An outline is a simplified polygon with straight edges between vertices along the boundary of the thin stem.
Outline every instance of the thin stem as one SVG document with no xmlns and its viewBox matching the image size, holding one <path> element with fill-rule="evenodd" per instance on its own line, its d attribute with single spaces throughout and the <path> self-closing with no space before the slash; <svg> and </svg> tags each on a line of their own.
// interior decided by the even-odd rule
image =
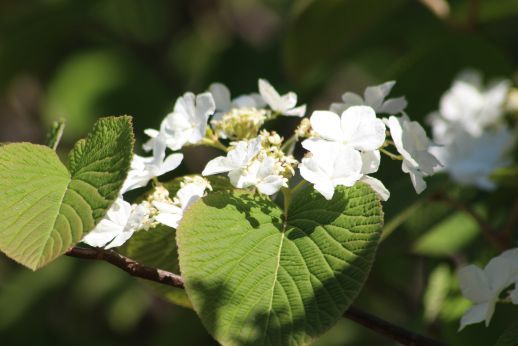
<svg viewBox="0 0 518 346">
<path fill-rule="evenodd" d="M 437 193 L 430 197 L 433 200 L 438 201 L 442 201 L 460 211 L 464 212 L 472 217 L 478 224 L 482 234 L 486 240 L 493 244 L 497 249 L 501 250 L 505 250 L 505 245 L 502 241 L 497 235 L 495 231 L 491 225 L 486 221 L 474 210 L 460 201 L 454 199 L 446 194 L 442 193 Z"/>
<path fill-rule="evenodd" d="M 397 155 L 390 152 L 385 149 L 382 148 L 378 149 L 383 153 L 389 157 L 394 160 L 403 160 L 403 157 L 401 155 Z"/>
<path fill-rule="evenodd" d="M 203 138 L 201 142 L 202 145 L 210 146 L 211 147 L 222 150 L 222 151 L 227 152 L 229 151 L 227 147 L 216 138 L 211 139 L 207 138 Z"/>
<path fill-rule="evenodd" d="M 284 153 L 288 154 L 292 154 L 294 146 L 298 140 L 298 136 L 295 134 L 290 137 L 282 144 L 281 149 Z"/>
<path fill-rule="evenodd" d="M 288 212 L 289 206 L 291 202 L 292 196 L 292 191 L 288 188 L 282 188 L 281 190 L 283 194 L 284 210 L 285 221 L 287 221 L 288 216 Z"/>
<path fill-rule="evenodd" d="M 47 136 L 47 140 L 46 145 L 51 148 L 51 149 L 56 150 L 59 144 L 63 134 L 65 126 L 65 123 L 63 119 L 56 121 L 53 122 L 50 132 Z"/>
<path fill-rule="evenodd" d="M 403 345 L 414 346 L 442 346 L 446 344 L 412 332 L 393 324 L 378 317 L 365 312 L 353 306 L 351 306 L 344 314 L 345 317 L 358 323 L 390 339 L 397 341 Z"/>
<path fill-rule="evenodd" d="M 291 193 L 294 194 L 298 192 L 301 189 L 307 184 L 307 181 L 303 179 L 298 183 L 298 184 L 291 189 Z"/>
<path fill-rule="evenodd" d="M 382 230 L 381 242 L 387 238 L 404 222 L 417 210 L 423 205 L 424 199 L 420 199 L 409 206 L 402 211 L 385 224 Z"/>
<path fill-rule="evenodd" d="M 72 247 L 66 254 L 67 256 L 80 258 L 84 259 L 105 261 L 125 271 L 129 274 L 133 276 L 178 288 L 184 288 L 184 281 L 179 275 L 160 269 L 145 266 L 129 258 L 119 254 L 111 250 L 105 250 L 94 248 L 90 248 Z M 433 340 L 392 324 L 389 322 L 361 310 L 352 306 L 344 313 L 344 317 L 354 321 L 376 332 L 400 343 L 404 345 L 411 346 L 421 345 L 428 346 L 440 346 L 444 345 L 443 343 Z"/>
</svg>

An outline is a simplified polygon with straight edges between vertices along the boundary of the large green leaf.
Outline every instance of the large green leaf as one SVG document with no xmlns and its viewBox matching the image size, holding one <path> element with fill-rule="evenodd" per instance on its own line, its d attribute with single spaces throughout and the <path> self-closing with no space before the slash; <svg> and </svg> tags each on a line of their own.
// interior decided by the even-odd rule
<svg viewBox="0 0 518 346">
<path fill-rule="evenodd" d="M 62 164 L 54 151 L 48 147 L 27 143 L 16 143 L 0 147 L 0 210 L 0 249 L 13 259 L 34 270 L 41 267 L 66 252 L 68 248 L 80 240 L 86 232 L 90 231 L 103 216 L 117 196 L 125 178 L 132 158 L 133 137 L 130 117 L 100 119 L 87 138 L 78 142 L 70 155 L 69 170 Z"/>
<path fill-rule="evenodd" d="M 507 329 L 504 332 L 499 338 L 496 343 L 495 346 L 518 346 L 518 322 L 515 322 Z"/>
<path fill-rule="evenodd" d="M 352 188 L 338 188 L 333 199 L 328 201 L 310 187 L 296 195 L 289 208 L 286 221 L 282 210 L 268 198 L 244 192 L 219 192 L 210 194 L 190 207 L 177 231 L 180 265 L 187 292 L 194 308 L 211 334 L 222 344 L 235 345 L 265 345 L 306 344 L 332 326 L 342 315 L 358 294 L 370 271 L 380 236 L 383 217 L 379 200 L 368 186 L 359 184 Z"/>
</svg>

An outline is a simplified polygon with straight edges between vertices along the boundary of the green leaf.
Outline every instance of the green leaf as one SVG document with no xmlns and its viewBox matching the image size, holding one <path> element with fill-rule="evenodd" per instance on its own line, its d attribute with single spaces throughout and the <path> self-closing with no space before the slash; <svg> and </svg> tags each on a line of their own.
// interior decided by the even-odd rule
<svg viewBox="0 0 518 346">
<path fill-rule="evenodd" d="M 0 200 L 0 250 L 16 261 L 34 270 L 43 266 L 64 253 L 73 245 L 81 239 L 86 232 L 90 231 L 103 216 L 117 196 L 126 176 L 132 157 L 133 137 L 130 117 L 100 119 L 87 138 L 78 142 L 70 155 L 69 171 L 60 161 L 56 153 L 49 147 L 27 143 L 16 143 L 0 147 L 0 190 L 2 194 Z"/>
<path fill-rule="evenodd" d="M 509 167 L 500 168 L 494 171 L 491 175 L 491 179 L 501 185 L 515 188 L 518 187 L 518 165 L 514 165 Z"/>
<path fill-rule="evenodd" d="M 413 248 L 414 253 L 435 257 L 448 256 L 457 252 L 476 238 L 479 232 L 478 224 L 468 215 L 461 212 L 457 212 L 431 228 L 427 233 L 418 239 Z"/>
<path fill-rule="evenodd" d="M 495 345 L 496 346 L 518 346 L 518 322 L 515 322 L 512 326 L 505 330 L 503 334 L 499 337 Z"/>
<path fill-rule="evenodd" d="M 222 344 L 265 345 L 306 344 L 333 326 L 358 294 L 370 271 L 380 236 L 383 217 L 379 200 L 369 187 L 362 183 L 352 188 L 338 188 L 333 199 L 329 202 L 311 188 L 305 189 L 295 196 L 290 206 L 286 222 L 281 209 L 268 198 L 244 192 L 221 192 L 213 193 L 193 204 L 187 211 L 177 233 L 180 265 L 189 297 L 206 328 Z"/>
</svg>

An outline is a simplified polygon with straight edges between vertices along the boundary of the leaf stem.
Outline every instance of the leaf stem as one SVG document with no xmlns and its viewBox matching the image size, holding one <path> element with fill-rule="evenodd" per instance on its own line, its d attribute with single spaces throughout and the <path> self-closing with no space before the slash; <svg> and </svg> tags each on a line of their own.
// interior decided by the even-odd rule
<svg viewBox="0 0 518 346">
<path fill-rule="evenodd" d="M 307 184 L 307 181 L 303 179 L 298 183 L 298 184 L 291 189 L 291 193 L 294 194 L 298 192 L 301 189 Z"/>
<path fill-rule="evenodd" d="M 51 148 L 51 149 L 56 150 L 59 144 L 63 134 L 65 126 L 65 120 L 61 119 L 57 121 L 54 121 L 51 127 L 50 131 L 47 136 L 47 140 L 46 145 Z"/>
<path fill-rule="evenodd" d="M 389 157 L 394 160 L 403 160 L 403 157 L 401 155 L 397 155 L 390 152 L 385 149 L 381 148 L 379 150 L 383 153 Z"/>
</svg>

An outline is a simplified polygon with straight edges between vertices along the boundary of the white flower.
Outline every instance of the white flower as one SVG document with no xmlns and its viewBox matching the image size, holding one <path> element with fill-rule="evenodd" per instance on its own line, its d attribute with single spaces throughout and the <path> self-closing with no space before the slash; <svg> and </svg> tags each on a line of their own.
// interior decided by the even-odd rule
<svg viewBox="0 0 518 346">
<path fill-rule="evenodd" d="M 260 78 L 258 82 L 260 94 L 264 100 L 270 107 L 274 111 L 279 113 L 283 115 L 292 116 L 303 117 L 306 110 L 306 106 L 304 105 L 297 107 L 295 107 L 297 103 L 297 95 L 293 92 L 289 92 L 283 95 L 279 95 L 279 94 L 275 89 L 268 81 Z"/>
<path fill-rule="evenodd" d="M 490 175 L 495 169 L 508 166 L 512 161 L 509 157 L 509 150 L 513 145 L 515 140 L 510 130 L 504 127 L 494 131 L 486 131 L 479 136 L 475 137 L 466 132 L 461 131 L 456 134 L 455 140 L 449 144 L 442 147 L 435 147 L 431 149 L 432 153 L 437 157 L 452 180 L 467 185 L 473 185 L 485 190 L 491 190 L 495 188 L 497 184 L 490 180 Z"/>
<path fill-rule="evenodd" d="M 480 136 L 485 127 L 496 124 L 501 120 L 503 113 L 504 105 L 510 86 L 509 81 L 504 80 L 493 83 L 487 89 L 482 86 L 480 73 L 469 71 L 463 73 L 454 81 L 452 87 L 441 97 L 439 113 L 444 119 L 451 123 L 456 123 L 467 132 L 474 136 Z M 436 138 L 439 144 L 449 139 Z"/>
<path fill-rule="evenodd" d="M 253 158 L 258 154 L 261 149 L 261 136 L 260 136 L 252 140 L 238 142 L 234 149 L 233 149 L 228 152 L 226 157 L 220 156 L 208 162 L 202 174 L 203 176 L 227 172 L 236 172 L 245 169 Z"/>
<path fill-rule="evenodd" d="M 218 157 L 208 162 L 202 174 L 203 176 L 227 172 L 232 185 L 238 188 L 246 188 L 252 186 L 256 186 L 261 193 L 270 195 L 278 191 L 281 187 L 286 185 L 287 178 L 282 177 L 279 173 L 279 168 L 276 160 L 265 153 L 259 157 L 262 150 L 262 135 L 250 141 L 241 141 L 236 144 L 235 148 L 228 152 L 226 157 Z"/>
<path fill-rule="evenodd" d="M 266 104 L 261 95 L 254 93 L 247 95 L 242 95 L 234 99 L 231 99 L 231 95 L 229 90 L 224 84 L 220 83 L 212 83 L 209 87 L 209 91 L 212 95 L 215 103 L 215 108 L 216 112 L 213 118 L 217 120 L 221 118 L 223 114 L 233 109 L 238 108 L 263 108 Z"/>
<path fill-rule="evenodd" d="M 146 186 L 151 179 L 160 176 L 177 168 L 183 160 L 183 154 L 172 154 L 164 159 L 165 152 L 161 152 L 157 157 L 142 157 L 135 154 L 132 160 L 130 170 L 121 190 L 121 194 L 140 187 Z"/>
<path fill-rule="evenodd" d="M 131 205 L 120 197 L 118 197 L 107 212 L 106 216 L 97 224 L 95 228 L 84 237 L 82 241 L 91 246 L 98 247 L 104 247 L 107 249 L 120 246 L 126 242 L 135 232 L 144 227 L 148 220 L 150 212 L 150 206 L 148 202 L 143 202 L 137 205 Z"/>
<path fill-rule="evenodd" d="M 390 198 L 390 194 L 389 190 L 385 187 L 381 181 L 375 178 L 368 175 L 377 172 L 379 168 L 381 158 L 378 150 L 373 151 L 361 152 L 362 164 L 361 172 L 363 175 L 359 181 L 363 182 L 367 184 L 371 187 L 381 200 L 386 201 Z"/>
<path fill-rule="evenodd" d="M 310 120 L 313 131 L 317 135 L 322 139 L 347 145 L 356 150 L 367 151 L 377 150 L 385 142 L 385 126 L 382 120 L 376 118 L 376 114 L 372 108 L 367 106 L 353 106 L 344 111 L 340 117 L 336 113 L 329 111 L 316 111 L 311 115 Z M 317 139 L 308 139 L 303 143 L 319 141 Z"/>
<path fill-rule="evenodd" d="M 436 157 L 430 151 L 430 142 L 422 126 L 417 121 L 411 121 L 406 114 L 400 117 L 390 116 L 387 121 L 391 136 L 393 140 L 397 150 L 403 156 L 402 169 L 405 173 L 409 173 L 414 187 L 417 193 L 420 193 L 427 187 L 423 177 L 433 174 L 440 164 Z"/>
<path fill-rule="evenodd" d="M 198 176 L 186 177 L 172 202 L 166 199 L 157 198 L 152 201 L 153 206 L 158 210 L 158 214 L 154 217 L 156 221 L 173 228 L 177 228 L 179 223 L 183 216 L 185 210 L 193 203 L 200 198 L 203 197 L 207 189 L 211 190 L 212 188 L 209 182 L 205 179 Z"/>
<path fill-rule="evenodd" d="M 395 84 L 395 81 L 390 81 L 379 85 L 367 87 L 364 92 L 364 98 L 352 92 L 347 92 L 341 96 L 344 103 L 333 103 L 330 108 L 330 110 L 338 114 L 340 114 L 348 108 L 353 106 L 364 105 L 372 107 L 376 113 L 397 114 L 402 112 L 406 108 L 407 104 L 405 97 L 391 98 L 385 101 L 385 99 Z"/>
<path fill-rule="evenodd" d="M 467 311 L 462 318 L 459 330 L 461 330 L 468 325 L 485 321 L 486 326 L 488 326 L 494 312 L 496 303 L 502 291 L 511 284 L 512 272 L 512 263 L 506 259 L 500 257 L 496 257 L 491 260 L 483 270 L 477 266 L 473 265 L 469 265 L 460 269 L 458 273 L 461 291 L 464 296 L 474 303 L 474 306 Z"/>
<path fill-rule="evenodd" d="M 161 139 L 173 151 L 178 150 L 186 144 L 196 144 L 202 141 L 205 135 L 208 119 L 210 115 L 214 113 L 215 109 L 215 103 L 212 94 L 208 92 L 197 95 L 187 91 L 183 96 L 178 98 L 175 104 L 173 112 L 169 113 L 165 118 L 162 123 L 159 131 L 151 129 L 146 130 L 145 133 L 152 138 L 144 146 L 145 151 L 153 147 L 154 141 Z M 162 137 L 157 136 L 162 133 Z"/>
<path fill-rule="evenodd" d="M 303 158 L 299 168 L 301 176 L 306 180 L 313 184 L 315 189 L 321 193 L 328 200 L 332 199 L 336 186 L 341 185 L 351 187 L 363 176 L 361 172 L 362 168 L 362 159 L 360 153 L 350 147 L 339 143 L 321 141 L 319 142 L 310 142 L 310 156 Z"/>
<path fill-rule="evenodd" d="M 235 170 L 229 173 L 230 182 L 236 187 L 241 188 L 252 186 L 256 186 L 259 192 L 267 195 L 271 195 L 277 192 L 281 187 L 286 186 L 287 179 L 276 173 L 276 160 L 272 157 L 267 156 L 260 160 L 253 160 L 251 164 L 246 169 L 237 171 Z"/>
</svg>

